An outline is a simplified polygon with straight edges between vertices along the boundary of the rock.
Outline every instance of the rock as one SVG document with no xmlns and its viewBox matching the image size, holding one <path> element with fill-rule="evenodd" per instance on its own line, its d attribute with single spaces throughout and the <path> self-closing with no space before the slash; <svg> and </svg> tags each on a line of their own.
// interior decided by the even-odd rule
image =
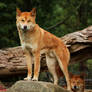
<svg viewBox="0 0 92 92">
<path fill-rule="evenodd" d="M 19 81 L 15 83 L 12 87 L 7 90 L 7 92 L 69 92 L 69 91 L 64 89 L 61 87 L 57 85 L 55 85 L 51 83 L 38 81 Z"/>
</svg>

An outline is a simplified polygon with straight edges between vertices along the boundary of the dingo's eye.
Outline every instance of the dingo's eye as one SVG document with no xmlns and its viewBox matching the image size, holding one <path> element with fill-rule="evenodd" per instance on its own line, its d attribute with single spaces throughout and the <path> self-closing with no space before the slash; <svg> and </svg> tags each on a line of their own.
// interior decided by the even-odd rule
<svg viewBox="0 0 92 92">
<path fill-rule="evenodd" d="M 31 22 L 29 19 L 27 22 Z"/>
<path fill-rule="evenodd" d="M 23 18 L 21 21 L 24 22 Z"/>
<path fill-rule="evenodd" d="M 79 84 L 80 82 L 81 81 L 76 82 Z"/>
</svg>

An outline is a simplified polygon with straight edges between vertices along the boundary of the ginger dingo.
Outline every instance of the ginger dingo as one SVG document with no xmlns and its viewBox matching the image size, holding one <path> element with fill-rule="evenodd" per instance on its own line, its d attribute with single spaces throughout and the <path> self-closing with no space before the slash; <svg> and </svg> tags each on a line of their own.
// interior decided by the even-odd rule
<svg viewBox="0 0 92 92">
<path fill-rule="evenodd" d="M 71 74 L 73 75 L 70 75 L 71 79 L 70 78 L 71 82 L 71 87 L 73 91 L 74 92 L 84 92 L 85 85 L 85 81 L 84 80 L 85 74 L 75 75 Z"/>
<path fill-rule="evenodd" d="M 83 73 L 79 75 L 80 74 L 75 74 L 69 73 L 70 77 L 71 87 L 72 92 L 84 92 L 85 86 L 85 82 L 84 77 L 85 79 L 86 74 Z M 66 89 L 67 86 L 65 85 L 62 87 Z M 62 71 L 61 74 L 62 76 Z M 60 76 L 60 73 L 59 74 Z"/>
<path fill-rule="evenodd" d="M 68 65 L 70 57 L 69 51 L 68 50 L 66 46 L 61 40 L 61 39 L 46 31 L 40 27 L 39 27 L 38 23 L 37 25 L 35 21 L 36 15 L 36 9 L 34 8 L 33 7 L 32 11 L 28 12 L 22 12 L 18 9 L 15 11 L 17 12 L 16 19 L 17 19 L 16 22 L 17 27 L 20 39 L 20 41 L 26 57 L 27 66 L 28 70 L 28 74 L 26 78 L 23 79 L 28 80 L 30 80 L 32 78 L 32 80 L 38 80 L 40 68 L 40 55 L 43 53 L 47 54 L 46 55 L 46 62 L 49 70 L 53 76 L 54 80 L 54 84 L 57 84 L 58 83 L 58 79 L 57 74 L 55 70 L 55 65 L 57 61 L 59 65 L 65 76 L 67 83 L 67 89 L 70 90 L 71 90 L 70 81 L 68 71 Z M 34 74 L 33 79 L 32 76 L 32 57 L 34 61 Z"/>
</svg>

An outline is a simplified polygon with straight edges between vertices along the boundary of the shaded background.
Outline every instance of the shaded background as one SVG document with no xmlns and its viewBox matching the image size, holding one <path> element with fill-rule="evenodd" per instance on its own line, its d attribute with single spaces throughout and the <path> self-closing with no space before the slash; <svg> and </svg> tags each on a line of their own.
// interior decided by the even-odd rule
<svg viewBox="0 0 92 92">
<path fill-rule="evenodd" d="M 73 32 L 77 30 L 80 30 L 92 24 L 92 1 L 90 0 L 0 0 L 0 48 L 4 48 L 9 47 L 21 45 L 19 43 L 19 39 L 16 27 L 16 7 L 21 9 L 23 11 L 29 11 L 33 8 L 35 7 L 37 10 L 37 16 L 36 20 L 39 25 L 43 28 L 56 35 L 60 37 L 68 33 Z"/>
</svg>

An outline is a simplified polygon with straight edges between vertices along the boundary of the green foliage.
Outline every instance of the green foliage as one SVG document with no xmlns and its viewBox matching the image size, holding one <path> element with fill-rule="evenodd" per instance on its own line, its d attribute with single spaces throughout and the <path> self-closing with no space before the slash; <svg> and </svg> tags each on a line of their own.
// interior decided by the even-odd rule
<svg viewBox="0 0 92 92">
<path fill-rule="evenodd" d="M 74 31 L 82 29 L 92 24 L 92 14 L 91 8 L 92 10 L 92 4 L 91 0 L 14 0 L 16 1 L 8 0 L 1 0 L 0 3 L 0 36 L 0 48 L 11 47 L 11 46 L 15 46 L 19 45 L 19 39 L 16 27 L 16 7 L 20 8 L 23 11 L 29 11 L 34 7 L 38 8 L 37 9 L 37 15 L 36 20 L 37 24 L 38 24 L 43 28 L 54 34 L 59 37 L 64 35 L 68 33 L 74 32 Z M 65 21 L 58 26 L 54 28 L 50 29 L 48 29 L 49 27 L 54 25 L 60 22 Z"/>
<path fill-rule="evenodd" d="M 4 1 L 0 2 L 0 12 L 1 10 L 0 19 L 1 23 L 0 24 L 0 39 L 1 37 L 0 42 L 0 48 L 9 47 L 18 45 L 19 40 L 16 39 L 18 39 L 18 35 L 17 34 L 15 21 L 16 17 L 16 10 L 15 12 L 16 7 L 16 3 L 14 1 L 8 0 L 2 0 Z"/>
<path fill-rule="evenodd" d="M 89 59 L 87 62 L 87 66 L 90 70 L 91 73 L 92 71 L 92 59 Z"/>
</svg>

